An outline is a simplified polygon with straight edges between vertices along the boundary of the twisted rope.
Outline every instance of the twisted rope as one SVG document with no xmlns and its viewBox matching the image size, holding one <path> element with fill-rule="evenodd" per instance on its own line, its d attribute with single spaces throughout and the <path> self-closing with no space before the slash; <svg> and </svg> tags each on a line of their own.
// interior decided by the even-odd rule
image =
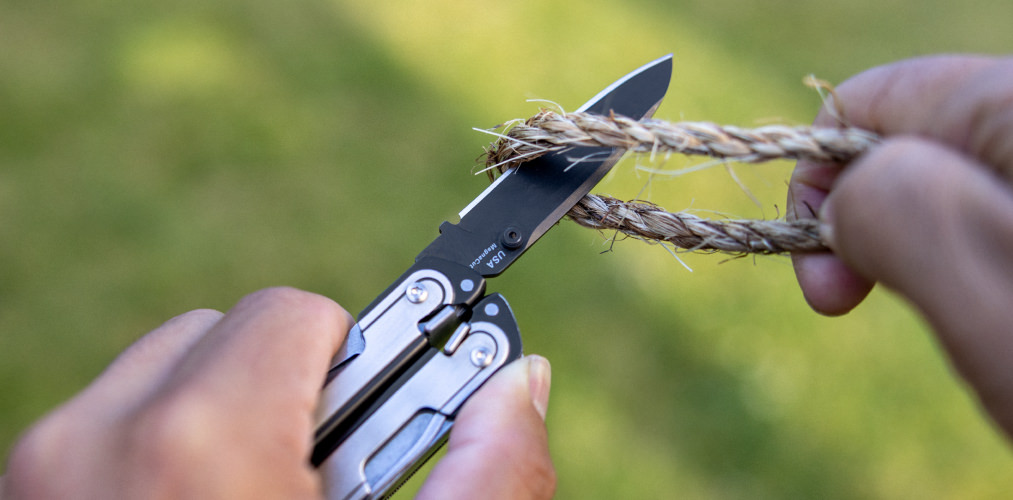
<svg viewBox="0 0 1013 500">
<path fill-rule="evenodd" d="M 487 150 L 486 165 L 504 170 L 539 156 L 577 146 L 616 147 L 639 153 L 676 153 L 707 156 L 753 163 L 776 159 L 803 159 L 821 162 L 842 162 L 850 160 L 878 143 L 880 139 L 875 134 L 856 128 L 821 128 L 774 125 L 748 129 L 705 122 L 670 122 L 654 119 L 637 120 L 617 115 L 604 116 L 585 113 L 560 114 L 544 110 L 522 124 L 514 126 Z"/>
<path fill-rule="evenodd" d="M 584 197 L 566 215 L 582 226 L 600 230 L 616 230 L 638 239 L 671 243 L 677 247 L 692 251 L 708 251 L 738 254 L 772 254 L 821 251 L 827 249 L 819 238 L 818 223 L 814 218 L 792 221 L 762 220 L 704 219 L 688 213 L 671 213 L 656 205 L 642 201 L 622 201 L 611 197 L 591 194 Z"/>
<path fill-rule="evenodd" d="M 777 159 L 790 159 L 837 163 L 850 161 L 880 142 L 879 137 L 873 133 L 849 127 L 833 128 L 791 127 L 778 125 L 747 129 L 704 122 L 670 122 L 654 119 L 635 120 L 617 115 L 603 116 L 584 113 L 561 114 L 544 110 L 522 124 L 513 126 L 486 150 L 486 169 L 503 171 L 542 155 L 578 146 L 615 147 L 641 153 L 676 153 L 705 156 L 754 163 Z M 817 223 L 814 219 L 792 220 L 709 220 L 686 213 L 671 213 L 656 205 L 637 200 L 627 202 L 606 196 L 588 195 L 579 201 L 567 215 L 582 226 L 603 230 L 614 230 L 641 240 L 665 242 L 690 251 L 712 251 L 739 254 L 755 253 L 766 254 L 827 250 L 819 235 Z"/>
</svg>

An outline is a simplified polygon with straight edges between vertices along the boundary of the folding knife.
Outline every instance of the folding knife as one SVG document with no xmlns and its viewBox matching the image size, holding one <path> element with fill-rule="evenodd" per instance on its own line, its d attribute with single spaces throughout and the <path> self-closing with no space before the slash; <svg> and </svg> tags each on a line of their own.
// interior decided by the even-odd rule
<svg viewBox="0 0 1013 500">
<path fill-rule="evenodd" d="M 485 295 L 486 278 L 498 276 L 585 196 L 621 157 L 622 149 L 576 147 L 532 160 L 501 175 L 460 213 L 460 223 L 443 222 L 439 236 L 418 255 L 414 264 L 363 311 L 334 361 L 318 405 L 312 462 L 323 474 L 327 497 L 333 500 L 381 498 L 393 492 L 445 442 L 460 407 L 498 369 L 521 356 L 521 339 L 514 315 L 505 299 L 497 293 Z M 578 111 L 642 118 L 652 115 L 666 93 L 672 72 L 671 54 L 647 64 L 620 79 L 580 107 Z"/>
</svg>

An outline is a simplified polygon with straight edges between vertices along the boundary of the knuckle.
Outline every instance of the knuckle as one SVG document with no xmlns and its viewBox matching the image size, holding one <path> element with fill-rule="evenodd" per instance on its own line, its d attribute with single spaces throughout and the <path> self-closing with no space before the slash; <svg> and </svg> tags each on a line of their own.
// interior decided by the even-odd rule
<svg viewBox="0 0 1013 500">
<path fill-rule="evenodd" d="M 243 298 L 240 303 L 240 307 L 255 309 L 280 307 L 289 310 L 295 315 L 306 317 L 325 317 L 343 320 L 350 317 L 344 309 L 332 300 L 321 295 L 289 287 L 274 287 L 257 291 Z"/>
<path fill-rule="evenodd" d="M 14 445 L 8 458 L 6 475 L 3 479 L 3 492 L 15 497 L 47 496 L 53 492 L 48 487 L 52 471 L 63 468 L 66 456 L 64 452 L 68 442 L 72 442 L 71 432 L 57 415 L 51 415 L 26 431 Z"/>
<path fill-rule="evenodd" d="M 834 211 L 835 217 L 847 219 L 835 221 L 843 224 L 850 220 L 878 220 L 893 213 L 892 207 L 905 206 L 911 202 L 917 203 L 919 198 L 924 197 L 924 183 L 927 179 L 924 170 L 919 174 L 910 170 L 916 165 L 913 159 L 922 157 L 922 145 L 918 140 L 904 137 L 890 139 L 848 168 L 834 187 L 832 196 L 836 205 L 847 208 Z M 919 178 L 922 182 L 911 182 Z"/>
<path fill-rule="evenodd" d="M 534 490 L 532 495 L 536 498 L 553 498 L 557 484 L 557 475 L 551 460 L 546 457 L 535 465 L 530 472 L 532 480 L 531 484 Z"/>
<path fill-rule="evenodd" d="M 510 462 L 517 468 L 515 477 L 523 478 L 523 485 L 527 494 L 527 498 L 536 499 L 547 499 L 553 497 L 557 486 L 557 476 L 555 468 L 545 443 L 547 443 L 547 437 L 543 435 L 535 439 L 516 439 L 513 443 L 526 443 L 523 445 L 512 449 L 513 458 Z"/>
<path fill-rule="evenodd" d="M 125 445 L 136 466 L 158 477 L 175 477 L 211 455 L 216 447 L 216 438 L 220 437 L 221 428 L 217 423 L 217 417 L 211 406 L 201 398 L 191 393 L 181 393 L 159 399 L 139 410 L 131 420 Z"/>
<path fill-rule="evenodd" d="M 172 324 L 179 323 L 190 324 L 194 323 L 198 324 L 211 323 L 217 322 L 224 314 L 218 310 L 210 309 L 196 309 L 179 315 L 169 320 L 166 324 Z"/>
<path fill-rule="evenodd" d="M 254 421 L 237 422 L 221 411 L 207 394 L 192 389 L 167 395 L 139 410 L 130 422 L 130 433 L 125 444 L 128 463 L 139 480 L 135 483 L 145 491 L 157 491 L 165 494 L 165 498 L 192 498 L 197 494 L 205 496 L 212 492 L 224 492 L 212 496 L 223 498 L 308 498 L 319 490 L 318 477 L 311 470 L 288 466 L 295 463 L 301 467 L 308 456 L 305 435 L 273 433 L 274 422 Z M 251 433 L 254 429 L 264 431 L 257 436 Z"/>
<path fill-rule="evenodd" d="M 279 303 L 287 305 L 300 305 L 308 302 L 312 302 L 317 295 L 291 287 L 281 286 L 262 289 L 252 293 L 242 299 L 241 303 L 249 303 L 255 305 L 262 305 Z"/>
<path fill-rule="evenodd" d="M 286 327 L 286 331 L 293 331 L 305 336 L 311 342 L 320 343 L 319 349 L 336 349 L 337 345 L 354 322 L 351 315 L 333 300 L 320 295 L 288 287 L 278 287 L 261 290 L 246 297 L 236 306 L 236 310 L 271 316 L 273 321 L 278 321 Z"/>
<path fill-rule="evenodd" d="M 46 469 L 54 457 L 52 452 L 51 439 L 47 439 L 42 430 L 36 427 L 25 433 L 16 443 L 9 458 L 8 467 L 8 484 L 15 479 L 22 479 L 30 482 L 42 470 Z"/>
<path fill-rule="evenodd" d="M 953 108 L 944 108 L 943 112 L 950 112 L 958 116 L 966 113 L 968 117 L 966 123 L 960 122 L 961 134 L 967 132 L 966 147 L 969 152 L 987 162 L 997 166 L 1010 165 L 1013 160 L 1013 145 L 1008 139 L 1013 132 L 1013 88 L 1009 85 L 1013 78 L 1013 57 L 991 61 L 958 91 L 954 93 L 957 97 L 946 103 Z"/>
<path fill-rule="evenodd" d="M 530 483 L 533 488 L 533 497 L 536 498 L 548 499 L 553 497 L 555 493 L 557 485 L 557 477 L 555 469 L 551 461 L 546 460 L 532 472 L 533 481 Z"/>
</svg>

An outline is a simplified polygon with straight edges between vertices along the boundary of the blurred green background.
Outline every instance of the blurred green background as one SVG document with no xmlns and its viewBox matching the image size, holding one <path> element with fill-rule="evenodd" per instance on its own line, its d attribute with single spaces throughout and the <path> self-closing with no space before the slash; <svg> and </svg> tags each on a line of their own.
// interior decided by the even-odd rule
<svg viewBox="0 0 1013 500">
<path fill-rule="evenodd" d="M 820 98 L 800 83 L 807 72 L 835 82 L 872 65 L 926 53 L 961 51 L 1000 53 L 1013 48 L 1013 3 L 892 0 L 813 1 L 439 1 L 423 2 L 230 0 L 162 2 L 7 0 L 0 7 L 0 450 L 8 450 L 21 429 L 88 383 L 124 346 L 173 315 L 198 307 L 228 308 L 251 290 L 286 284 L 325 294 L 357 312 L 388 284 L 488 181 L 470 173 L 488 137 L 471 130 L 536 113 L 530 98 L 551 99 L 571 111 L 611 81 L 643 63 L 670 52 L 675 54 L 674 82 L 658 117 L 738 124 L 808 123 Z M 1013 489 L 1011 451 L 952 373 L 926 328 L 901 300 L 880 291 L 848 317 L 823 319 L 806 308 L 786 258 L 729 259 L 719 255 L 682 255 L 691 273 L 661 247 L 619 240 L 563 222 L 491 287 L 512 301 L 528 351 L 546 355 L 553 363 L 554 386 L 548 421 L 561 498 L 999 498 Z M 742 217 L 775 217 L 782 214 L 790 164 L 732 167 L 760 204 L 756 205 L 722 167 L 683 176 L 646 176 L 642 158 L 622 163 L 598 190 L 629 199 L 639 194 L 674 211 L 689 208 Z M 675 169 L 700 161 L 674 158 L 654 168 Z"/>
</svg>

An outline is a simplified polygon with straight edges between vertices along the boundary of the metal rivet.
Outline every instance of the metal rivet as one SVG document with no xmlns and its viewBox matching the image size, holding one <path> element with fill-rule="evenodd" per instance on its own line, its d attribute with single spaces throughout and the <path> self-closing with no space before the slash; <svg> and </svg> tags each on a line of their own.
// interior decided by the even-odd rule
<svg viewBox="0 0 1013 500">
<path fill-rule="evenodd" d="M 473 280 L 469 279 L 463 279 L 460 284 L 460 288 L 465 292 L 470 292 L 474 290 L 475 284 Z"/>
<path fill-rule="evenodd" d="M 470 359 L 473 365 L 480 368 L 488 366 L 493 360 L 493 354 L 487 347 L 477 347 L 470 352 Z"/>
<path fill-rule="evenodd" d="M 411 303 L 418 304 L 423 302 L 428 298 L 428 293 L 424 285 L 420 282 L 416 282 L 409 286 L 406 292 L 406 297 Z"/>
<path fill-rule="evenodd" d="M 517 249 L 521 247 L 523 243 L 523 235 L 520 229 L 511 226 L 504 230 L 501 236 L 501 241 L 504 247 L 508 249 Z"/>
<path fill-rule="evenodd" d="M 498 315 L 500 310 L 498 305 L 494 303 L 490 303 L 485 305 L 484 310 L 485 314 L 491 317 Z"/>
</svg>

